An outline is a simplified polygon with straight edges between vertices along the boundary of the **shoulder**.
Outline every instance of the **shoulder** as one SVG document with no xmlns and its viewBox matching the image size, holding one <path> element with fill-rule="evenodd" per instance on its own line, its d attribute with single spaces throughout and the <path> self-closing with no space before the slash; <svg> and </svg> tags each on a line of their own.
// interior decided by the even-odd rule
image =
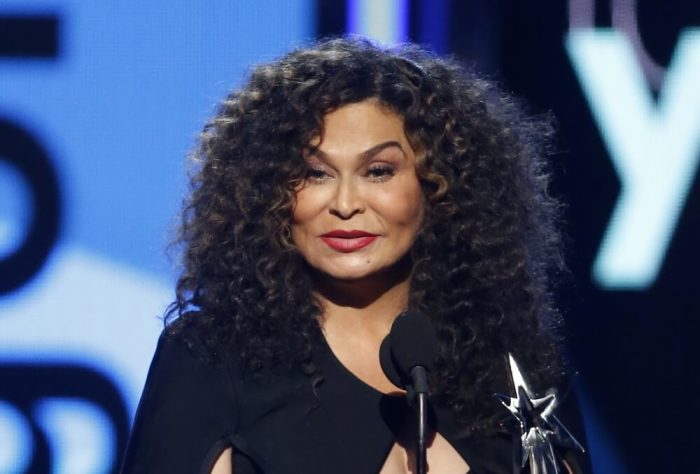
<svg viewBox="0 0 700 474">
<path fill-rule="evenodd" d="M 160 334 L 149 370 L 142 398 L 147 397 L 151 391 L 167 393 L 167 397 L 162 401 L 172 401 L 182 397 L 192 401 L 209 397 L 213 403 L 216 397 L 222 398 L 223 403 L 230 403 L 234 394 L 233 381 L 236 376 L 233 357 L 219 353 L 207 344 L 205 329 L 199 320 L 199 313 L 187 313 L 172 323 L 166 326 Z M 235 352 L 232 347 L 231 354 Z"/>
<path fill-rule="evenodd" d="M 229 344 L 225 351 L 222 345 L 211 336 L 212 324 L 199 312 L 188 312 L 166 325 L 159 336 L 150 366 L 142 398 L 146 398 L 151 391 L 169 391 L 169 399 L 174 399 L 180 394 L 184 397 L 198 399 L 205 397 L 215 397 L 226 398 L 228 404 L 235 393 L 234 384 L 243 376 L 238 351 L 234 344 Z"/>
<path fill-rule="evenodd" d="M 159 346 L 177 346 L 181 348 L 187 348 L 189 356 L 196 359 L 203 364 L 215 366 L 226 366 L 237 369 L 240 365 L 239 347 L 235 342 L 232 332 L 229 327 L 217 318 L 198 311 L 189 311 L 181 315 L 166 325 L 159 339 Z"/>
<path fill-rule="evenodd" d="M 235 434 L 239 415 L 237 398 L 230 366 L 209 360 L 204 349 L 196 343 L 195 332 L 183 321 L 167 326 L 161 333 L 150 366 L 135 418 L 124 462 L 124 472 L 152 472 L 159 469 L 165 472 L 165 466 L 173 468 L 167 472 L 198 472 L 197 467 L 205 464 L 216 448 L 217 444 Z"/>
<path fill-rule="evenodd" d="M 192 354 L 199 358 L 205 359 L 211 356 L 208 342 L 212 324 L 211 319 L 201 312 L 195 311 L 191 311 L 182 314 L 172 321 L 167 322 L 160 336 L 159 344 L 180 344 L 188 347 Z"/>
</svg>

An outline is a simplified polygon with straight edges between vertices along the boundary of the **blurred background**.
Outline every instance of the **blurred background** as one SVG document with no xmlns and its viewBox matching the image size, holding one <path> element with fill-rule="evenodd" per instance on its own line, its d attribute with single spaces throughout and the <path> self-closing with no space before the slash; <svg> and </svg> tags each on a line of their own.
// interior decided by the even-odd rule
<svg viewBox="0 0 700 474">
<path fill-rule="evenodd" d="M 162 323 L 159 318 L 172 298 L 177 267 L 164 255 L 186 187 L 184 159 L 203 123 L 226 91 L 242 82 L 249 67 L 323 36 L 357 32 L 387 44 L 411 40 L 442 54 L 453 54 L 528 102 L 532 113 L 554 112 L 559 126 L 553 192 L 567 203 L 568 259 L 574 277 L 561 283 L 558 295 L 566 320 L 569 355 L 578 372 L 575 388 L 583 407 L 588 448 L 595 474 L 678 473 L 699 472 L 700 414 L 694 401 L 700 388 L 697 351 L 700 322 L 700 185 L 696 174 L 700 151 L 700 1 L 569 0 L 530 2 L 511 0 L 236 0 L 182 1 L 0 0 L 0 473 L 115 473 Z"/>
</svg>

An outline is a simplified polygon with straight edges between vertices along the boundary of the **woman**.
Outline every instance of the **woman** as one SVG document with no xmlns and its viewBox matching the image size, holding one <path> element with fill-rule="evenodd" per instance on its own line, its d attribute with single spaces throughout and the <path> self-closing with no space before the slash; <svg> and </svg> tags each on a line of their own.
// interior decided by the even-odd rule
<svg viewBox="0 0 700 474">
<path fill-rule="evenodd" d="M 514 101 L 454 63 L 409 46 L 390 51 L 360 39 L 332 39 L 288 54 L 278 61 L 255 68 L 246 84 L 226 98 L 205 128 L 195 157 L 197 164 L 183 221 L 184 267 L 143 394 L 122 472 L 364 472 L 409 473 L 414 459 L 410 411 L 401 390 L 390 383 L 379 366 L 379 347 L 397 314 L 410 307 L 428 313 L 438 334 L 439 350 L 431 376 L 432 432 L 428 455 L 429 473 L 512 472 L 513 442 L 508 413 L 492 393 L 510 392 L 506 354 L 514 354 L 538 394 L 560 385 L 562 366 L 554 332 L 560 320 L 550 300 L 549 275 L 562 267 L 555 223 L 558 205 L 547 193 L 543 140 L 550 134 L 546 124 L 523 117 Z M 575 456 L 560 451 L 568 470 L 579 470 Z"/>
</svg>

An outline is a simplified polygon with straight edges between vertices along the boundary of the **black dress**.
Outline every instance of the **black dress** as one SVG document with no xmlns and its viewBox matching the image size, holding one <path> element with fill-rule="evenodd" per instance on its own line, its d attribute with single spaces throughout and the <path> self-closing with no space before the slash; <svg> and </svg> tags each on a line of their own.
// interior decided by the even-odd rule
<svg viewBox="0 0 700 474">
<path fill-rule="evenodd" d="M 150 368 L 122 466 L 122 473 L 209 473 L 220 453 L 229 446 L 233 447 L 234 474 L 264 473 L 268 474 L 313 473 L 378 473 L 410 413 L 404 397 L 387 396 L 363 382 L 342 365 L 326 344 L 315 360 L 324 380 L 314 388 L 308 377 L 299 371 L 269 372 L 256 379 L 241 376 L 240 362 L 234 360 L 224 365 L 206 363 L 192 351 L 179 335 L 171 335 L 166 329 L 161 336 Z M 447 408 L 439 403 L 434 403 L 435 427 L 464 459 L 474 474 L 489 473 L 512 474 L 512 439 L 506 433 L 480 441 L 461 436 Z M 583 465 L 586 459 L 579 459 L 571 453 L 563 453 L 575 472 L 589 472 Z"/>
</svg>

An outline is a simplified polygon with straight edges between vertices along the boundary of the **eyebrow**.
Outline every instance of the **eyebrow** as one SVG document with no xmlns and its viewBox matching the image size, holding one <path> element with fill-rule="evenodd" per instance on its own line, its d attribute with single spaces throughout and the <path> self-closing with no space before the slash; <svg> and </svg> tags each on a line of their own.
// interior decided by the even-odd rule
<svg viewBox="0 0 700 474">
<path fill-rule="evenodd" d="M 390 140 L 376 145 L 364 151 L 360 155 L 363 162 L 368 160 L 382 151 L 387 148 L 396 147 L 400 150 L 405 157 L 407 156 L 403 148 L 399 142 L 394 140 Z M 309 154 L 317 157 L 323 161 L 329 162 L 330 160 L 328 155 L 317 147 L 310 150 Z"/>
</svg>

